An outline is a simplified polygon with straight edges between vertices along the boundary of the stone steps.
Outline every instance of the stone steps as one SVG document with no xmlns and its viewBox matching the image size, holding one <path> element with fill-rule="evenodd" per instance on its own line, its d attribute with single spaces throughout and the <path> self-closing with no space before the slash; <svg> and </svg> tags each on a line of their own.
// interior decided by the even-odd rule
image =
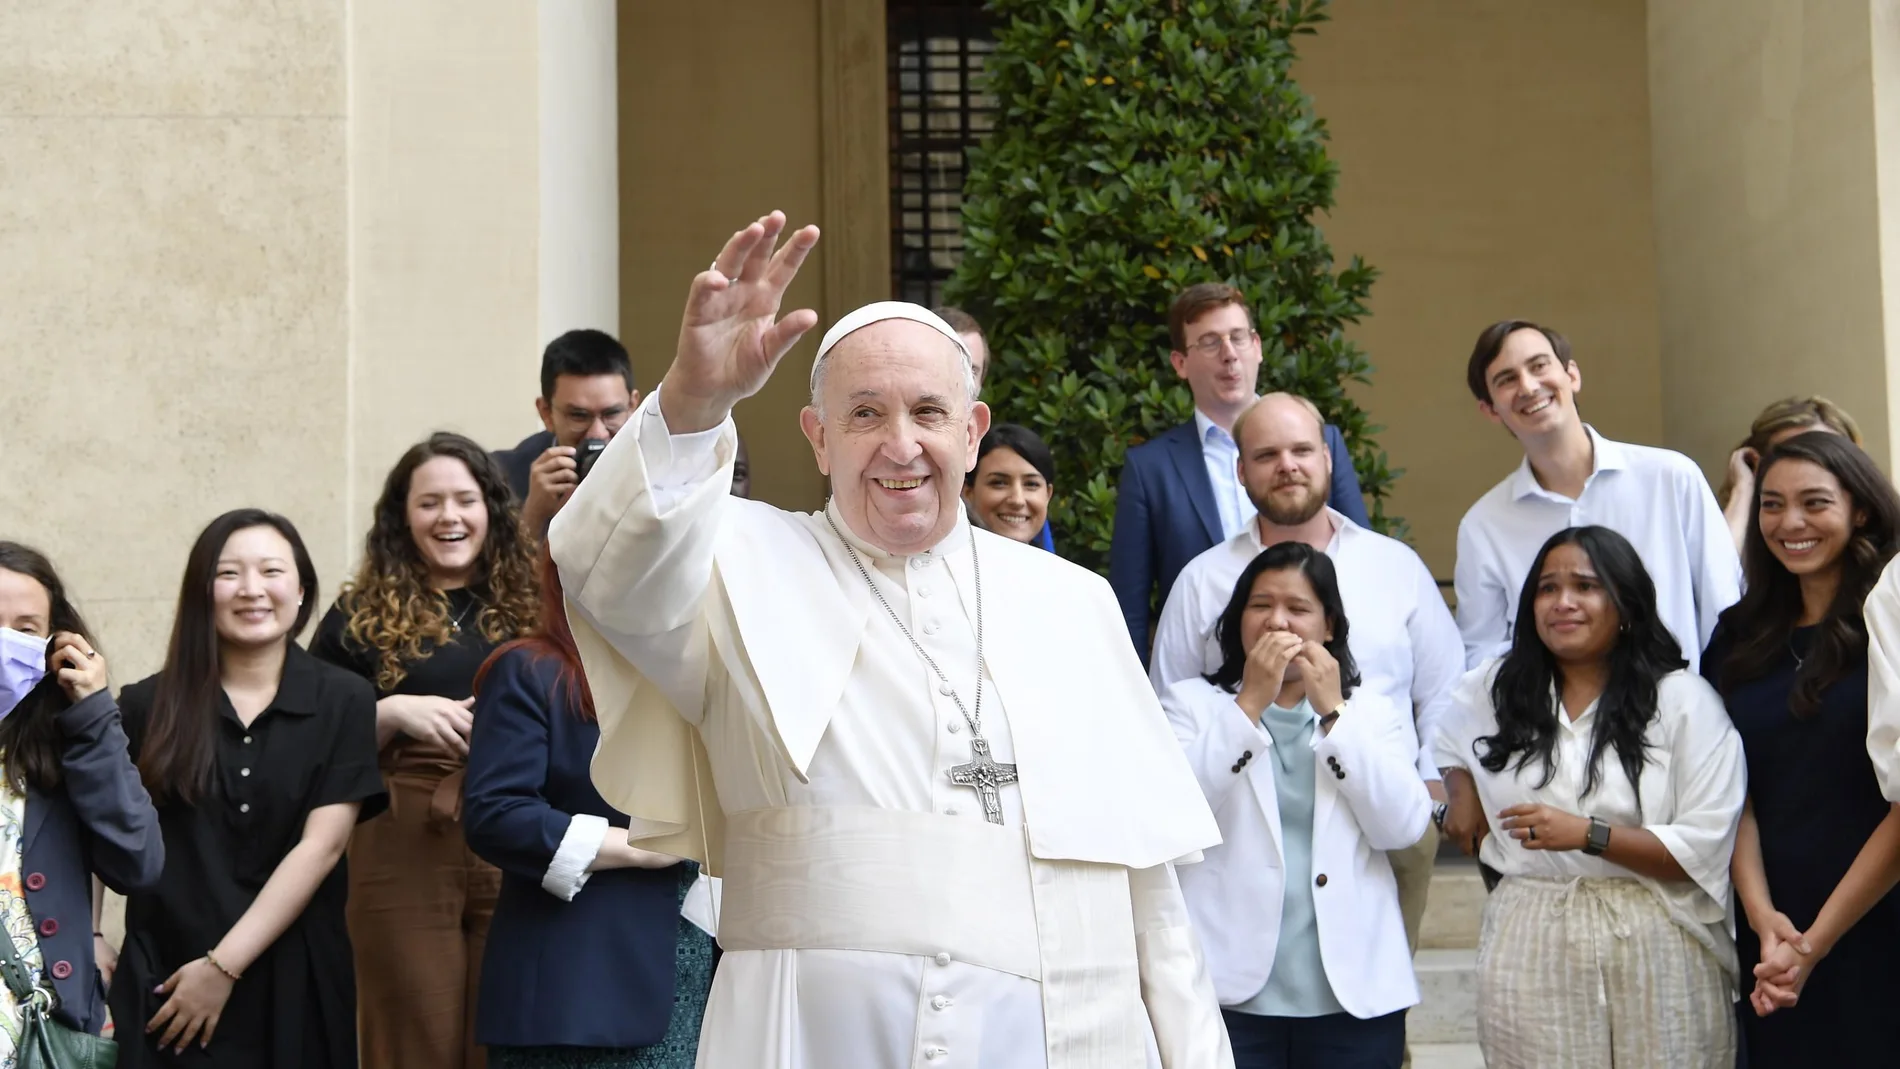
<svg viewBox="0 0 1900 1069">
<path fill-rule="evenodd" d="M 1411 1047 L 1412 1069 L 1485 1069 L 1485 1063 L 1477 1043 L 1456 1043 L 1452 1044 L 1415 1044 Z"/>
<path fill-rule="evenodd" d="M 1413 1044 L 1413 1069 L 1451 1069 L 1484 1064 L 1476 1046 L 1476 957 L 1485 892 L 1476 865 L 1462 859 L 1440 861 L 1435 871 L 1415 964 L 1422 1002 L 1407 1015 L 1408 1037 Z"/>
</svg>

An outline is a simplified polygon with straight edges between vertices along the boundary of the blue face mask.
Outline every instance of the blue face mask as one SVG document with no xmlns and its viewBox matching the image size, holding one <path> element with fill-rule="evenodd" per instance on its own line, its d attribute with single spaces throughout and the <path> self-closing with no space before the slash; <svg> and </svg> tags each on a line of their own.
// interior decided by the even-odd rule
<svg viewBox="0 0 1900 1069">
<path fill-rule="evenodd" d="M 0 718 L 8 715 L 45 676 L 48 639 L 28 634 L 9 628 L 0 628 Z"/>
</svg>

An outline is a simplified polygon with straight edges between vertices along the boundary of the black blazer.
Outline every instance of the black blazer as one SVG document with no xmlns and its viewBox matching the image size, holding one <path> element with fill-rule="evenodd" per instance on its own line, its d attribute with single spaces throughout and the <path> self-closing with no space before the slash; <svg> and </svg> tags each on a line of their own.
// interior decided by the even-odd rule
<svg viewBox="0 0 1900 1069">
<path fill-rule="evenodd" d="M 580 718 L 559 678 L 558 662 L 518 647 L 495 660 L 477 695 L 465 784 L 463 828 L 472 851 L 503 870 L 503 881 L 486 944 L 476 1018 L 476 1040 L 486 1045 L 624 1047 L 650 1046 L 665 1037 L 673 1007 L 681 882 L 697 874 L 690 862 L 660 870 L 618 869 L 595 872 L 570 902 L 543 889 L 542 881 L 576 813 L 599 816 L 624 829 L 629 819 L 606 804 L 592 784 L 589 766 L 600 736 L 598 725 Z"/>
<path fill-rule="evenodd" d="M 59 1000 L 54 1016 L 71 1026 L 97 1034 L 106 1022 L 104 989 L 96 967 L 91 920 L 91 876 L 96 873 L 105 885 L 122 894 L 143 890 L 158 882 L 166 857 L 155 810 L 133 763 L 118 709 L 109 691 L 103 689 L 57 714 L 61 744 L 61 783 L 48 793 L 29 787 L 24 810 L 22 884 L 37 930 L 45 967 Z M 144 1022 L 121 1023 L 136 1031 Z"/>
</svg>

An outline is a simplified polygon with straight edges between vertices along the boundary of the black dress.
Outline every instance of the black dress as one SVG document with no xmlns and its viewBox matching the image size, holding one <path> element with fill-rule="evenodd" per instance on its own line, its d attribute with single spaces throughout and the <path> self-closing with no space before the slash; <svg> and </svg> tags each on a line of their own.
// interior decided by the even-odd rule
<svg viewBox="0 0 1900 1069">
<path fill-rule="evenodd" d="M 1888 810 L 1867 752 L 1867 661 L 1862 651 L 1842 678 L 1824 692 L 1820 711 L 1810 718 L 1796 718 L 1788 706 L 1797 668 L 1796 651 L 1806 657 L 1815 629 L 1802 628 L 1765 675 L 1724 693 L 1727 709 L 1742 739 L 1766 876 L 1773 904 L 1801 931 L 1810 926 Z M 1762 1018 L 1743 1008 L 1743 1036 L 1751 1069 L 1825 1065 L 1835 1069 L 1900 1066 L 1900 890 L 1880 900 L 1815 969 L 1796 1006 Z M 1737 942 L 1744 999 L 1753 986 L 1752 969 L 1760 960 L 1759 943 L 1737 904 Z M 1721 690 L 1721 666 L 1729 647 L 1726 623 L 1717 630 L 1701 662 L 1704 674 Z"/>
<path fill-rule="evenodd" d="M 376 764 L 374 694 L 360 678 L 320 662 L 292 644 L 287 653 L 279 690 L 268 708 L 246 728 L 221 693 L 215 732 L 211 789 L 192 806 L 172 800 L 157 807 L 168 860 L 157 886 L 127 899 L 126 937 L 108 999 L 120 1041 L 120 1069 L 173 1065 L 287 1069 L 352 1069 L 357 1065 L 355 976 L 344 916 L 347 882 L 346 863 L 341 861 L 323 880 L 301 915 L 244 973 L 233 989 L 208 1049 L 193 1045 L 177 1056 L 160 1050 L 142 1030 L 164 1001 L 152 991 L 176 970 L 213 948 L 246 911 L 280 862 L 301 839 L 307 815 L 325 805 L 360 801 L 362 819 L 381 811 L 386 797 Z M 133 754 L 140 753 L 151 712 L 157 676 L 126 687 L 119 698 Z"/>
</svg>

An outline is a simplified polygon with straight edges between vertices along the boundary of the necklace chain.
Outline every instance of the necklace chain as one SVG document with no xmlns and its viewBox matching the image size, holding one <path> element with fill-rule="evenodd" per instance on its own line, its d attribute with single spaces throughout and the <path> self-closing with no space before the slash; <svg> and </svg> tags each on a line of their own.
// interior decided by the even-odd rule
<svg viewBox="0 0 1900 1069">
<path fill-rule="evenodd" d="M 453 617 L 450 622 L 450 629 L 452 634 L 459 634 L 463 623 L 470 611 L 479 604 L 478 600 L 472 598 L 469 604 Z"/>
<path fill-rule="evenodd" d="M 915 638 L 874 582 L 865 564 L 851 543 L 844 537 L 827 509 L 825 513 L 826 521 L 850 555 L 864 581 L 892 621 L 896 624 L 917 653 L 934 672 L 946 689 L 976 739 L 981 740 L 981 706 L 983 694 L 983 604 L 980 567 L 973 530 L 970 536 L 976 607 L 976 690 L 974 715 L 965 705 L 939 665 Z"/>
</svg>

